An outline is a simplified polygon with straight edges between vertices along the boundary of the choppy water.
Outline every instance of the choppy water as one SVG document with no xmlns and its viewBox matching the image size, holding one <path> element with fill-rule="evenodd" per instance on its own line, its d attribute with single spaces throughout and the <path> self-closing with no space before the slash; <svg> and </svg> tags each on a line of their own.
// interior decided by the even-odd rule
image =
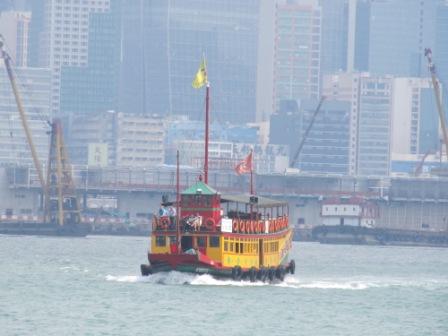
<svg viewBox="0 0 448 336">
<path fill-rule="evenodd" d="M 274 285 L 216 280 L 207 275 L 199 276 L 174 272 L 157 274 L 147 278 L 139 277 L 139 264 L 145 262 L 147 239 L 126 237 L 56 238 L 0 236 L 0 335 L 376 335 L 448 335 L 448 249 L 399 247 L 338 246 L 294 243 L 293 254 L 297 267 L 297 274 L 286 278 L 284 283 Z"/>
</svg>

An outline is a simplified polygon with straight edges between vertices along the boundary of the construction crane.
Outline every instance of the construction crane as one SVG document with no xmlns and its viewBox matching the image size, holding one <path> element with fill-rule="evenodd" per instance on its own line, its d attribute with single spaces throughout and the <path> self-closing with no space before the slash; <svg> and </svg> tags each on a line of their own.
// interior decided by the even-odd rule
<svg viewBox="0 0 448 336">
<path fill-rule="evenodd" d="M 28 143 L 30 147 L 32 157 L 34 165 L 38 174 L 38 177 L 41 184 L 43 190 L 45 191 L 45 182 L 43 173 L 42 166 L 38 157 L 31 134 L 27 119 L 21 100 L 20 96 L 12 69 L 11 64 L 11 59 L 8 53 L 3 50 L 3 39 L 0 34 L 0 57 L 3 59 L 15 99 L 19 113 L 21 121 Z"/>
<path fill-rule="evenodd" d="M 434 64 L 432 60 L 432 52 L 430 48 L 425 48 L 424 54 L 428 61 L 428 65 L 431 76 L 438 111 L 441 125 L 442 132 L 445 145 L 445 150 L 448 159 L 448 131 L 446 125 L 445 114 L 442 102 L 441 96 L 441 92 L 439 82 L 436 76 L 436 69 Z"/>
<path fill-rule="evenodd" d="M 52 223 L 56 223 L 60 225 L 76 225 L 81 222 L 80 207 L 79 201 L 76 194 L 76 190 L 72 176 L 71 167 L 69 163 L 68 156 L 63 140 L 62 125 L 60 119 L 54 119 L 51 125 L 51 135 L 47 174 L 47 183 L 45 199 L 45 212 L 47 220 Z"/>
<path fill-rule="evenodd" d="M 294 168 L 297 163 L 299 157 L 304 145 L 309 133 L 311 129 L 320 110 L 323 103 L 326 98 L 325 96 L 322 96 L 313 114 L 310 122 L 308 126 L 305 131 L 304 135 L 303 135 L 298 147 L 290 164 L 290 168 Z"/>
<path fill-rule="evenodd" d="M 416 167 L 414 171 L 414 176 L 418 177 L 419 176 L 422 174 L 423 168 L 425 161 L 427 158 L 432 152 L 432 150 L 428 150 L 424 155 L 421 160 Z"/>
<path fill-rule="evenodd" d="M 62 129 L 61 123 L 59 119 L 55 119 L 50 123 L 51 129 L 50 147 L 47 168 L 47 178 L 45 180 L 42 168 L 33 140 L 16 82 L 11 65 L 11 59 L 7 52 L 3 50 L 3 41 L 0 34 L 0 56 L 4 61 L 8 76 L 15 98 L 20 117 L 31 152 L 34 165 L 37 172 L 43 193 L 44 202 L 44 222 L 47 223 L 57 224 L 62 227 L 67 226 L 75 227 L 81 222 L 80 207 L 75 188 L 65 146 L 63 142 Z"/>
</svg>

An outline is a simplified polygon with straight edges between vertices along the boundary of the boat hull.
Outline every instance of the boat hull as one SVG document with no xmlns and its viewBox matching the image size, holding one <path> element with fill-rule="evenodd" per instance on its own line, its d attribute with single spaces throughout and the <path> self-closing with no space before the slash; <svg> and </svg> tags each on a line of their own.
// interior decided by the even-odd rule
<svg viewBox="0 0 448 336">
<path fill-rule="evenodd" d="M 286 274 L 288 273 L 295 274 L 295 264 L 294 260 L 283 263 L 277 267 L 262 267 L 258 269 L 254 267 L 248 268 L 242 268 L 239 266 L 231 267 L 222 267 L 219 263 L 215 263 L 204 255 L 178 254 L 168 254 L 162 255 L 148 254 L 149 264 L 141 264 L 141 272 L 142 276 L 147 276 L 156 273 L 174 271 L 197 274 L 208 274 L 217 278 L 226 278 L 238 281 L 241 280 L 247 280 L 254 282 L 258 280 L 271 282 L 276 281 L 283 281 Z"/>
</svg>

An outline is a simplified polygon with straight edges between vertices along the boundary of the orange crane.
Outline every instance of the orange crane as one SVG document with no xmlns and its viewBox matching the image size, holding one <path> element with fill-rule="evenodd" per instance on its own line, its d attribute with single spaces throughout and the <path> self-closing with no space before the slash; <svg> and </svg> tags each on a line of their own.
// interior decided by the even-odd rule
<svg viewBox="0 0 448 336">
<path fill-rule="evenodd" d="M 51 131 L 50 149 L 47 167 L 47 179 L 45 180 L 42 168 L 33 140 L 16 82 L 11 65 L 11 59 L 7 52 L 3 50 L 3 42 L 0 34 L 0 56 L 4 61 L 8 76 L 15 98 L 20 117 L 31 152 L 34 165 L 37 172 L 43 193 L 44 203 L 44 223 L 50 223 L 57 224 L 61 227 L 65 225 L 72 225 L 72 229 L 81 222 L 80 207 L 75 188 L 65 146 L 63 142 L 62 129 L 61 123 L 59 119 L 55 119 L 50 123 Z M 69 229 L 69 233 L 73 232 Z"/>
<path fill-rule="evenodd" d="M 20 96 L 12 69 L 11 64 L 11 59 L 9 55 L 3 49 L 3 42 L 0 34 L 0 56 L 3 60 L 5 65 L 9 80 L 11 84 L 13 92 L 19 113 L 22 125 L 30 148 L 33 161 L 35 167 L 43 190 L 45 191 L 45 182 L 41 164 L 37 154 L 28 124 L 27 118 L 22 104 Z"/>
<path fill-rule="evenodd" d="M 434 64 L 432 60 L 432 52 L 430 48 L 425 48 L 424 54 L 428 61 L 429 70 L 431 74 L 432 84 L 433 84 L 435 97 L 440 120 L 443 138 L 445 145 L 445 150 L 448 159 L 448 131 L 446 125 L 445 114 L 442 102 L 441 96 L 441 92 L 439 82 L 436 76 L 436 69 Z"/>
</svg>

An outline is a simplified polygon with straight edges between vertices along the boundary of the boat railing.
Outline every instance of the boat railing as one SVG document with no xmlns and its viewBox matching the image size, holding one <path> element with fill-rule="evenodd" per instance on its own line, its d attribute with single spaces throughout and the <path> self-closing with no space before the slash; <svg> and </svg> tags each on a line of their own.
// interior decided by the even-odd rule
<svg viewBox="0 0 448 336">
<path fill-rule="evenodd" d="M 176 223 L 176 218 L 174 217 L 164 216 L 158 217 L 160 216 L 153 216 L 152 221 L 152 230 L 155 231 L 176 231 L 177 228 Z"/>
<path fill-rule="evenodd" d="M 288 228 L 288 216 L 279 216 L 279 217 L 262 220 L 262 219 L 257 220 L 233 218 L 232 221 L 232 233 L 251 234 L 261 234 L 279 232 Z"/>
<path fill-rule="evenodd" d="M 248 219 L 232 218 L 232 233 L 245 234 L 262 234 L 279 232 L 288 228 L 289 226 L 287 216 L 280 216 L 275 218 L 254 220 Z M 177 231 L 177 221 L 176 217 L 161 216 L 163 217 L 153 216 L 152 225 L 152 230 L 155 232 L 173 232 Z M 204 223 L 196 226 L 183 224 L 181 230 L 183 232 L 215 232 L 220 231 L 220 225 L 215 226 Z"/>
</svg>

